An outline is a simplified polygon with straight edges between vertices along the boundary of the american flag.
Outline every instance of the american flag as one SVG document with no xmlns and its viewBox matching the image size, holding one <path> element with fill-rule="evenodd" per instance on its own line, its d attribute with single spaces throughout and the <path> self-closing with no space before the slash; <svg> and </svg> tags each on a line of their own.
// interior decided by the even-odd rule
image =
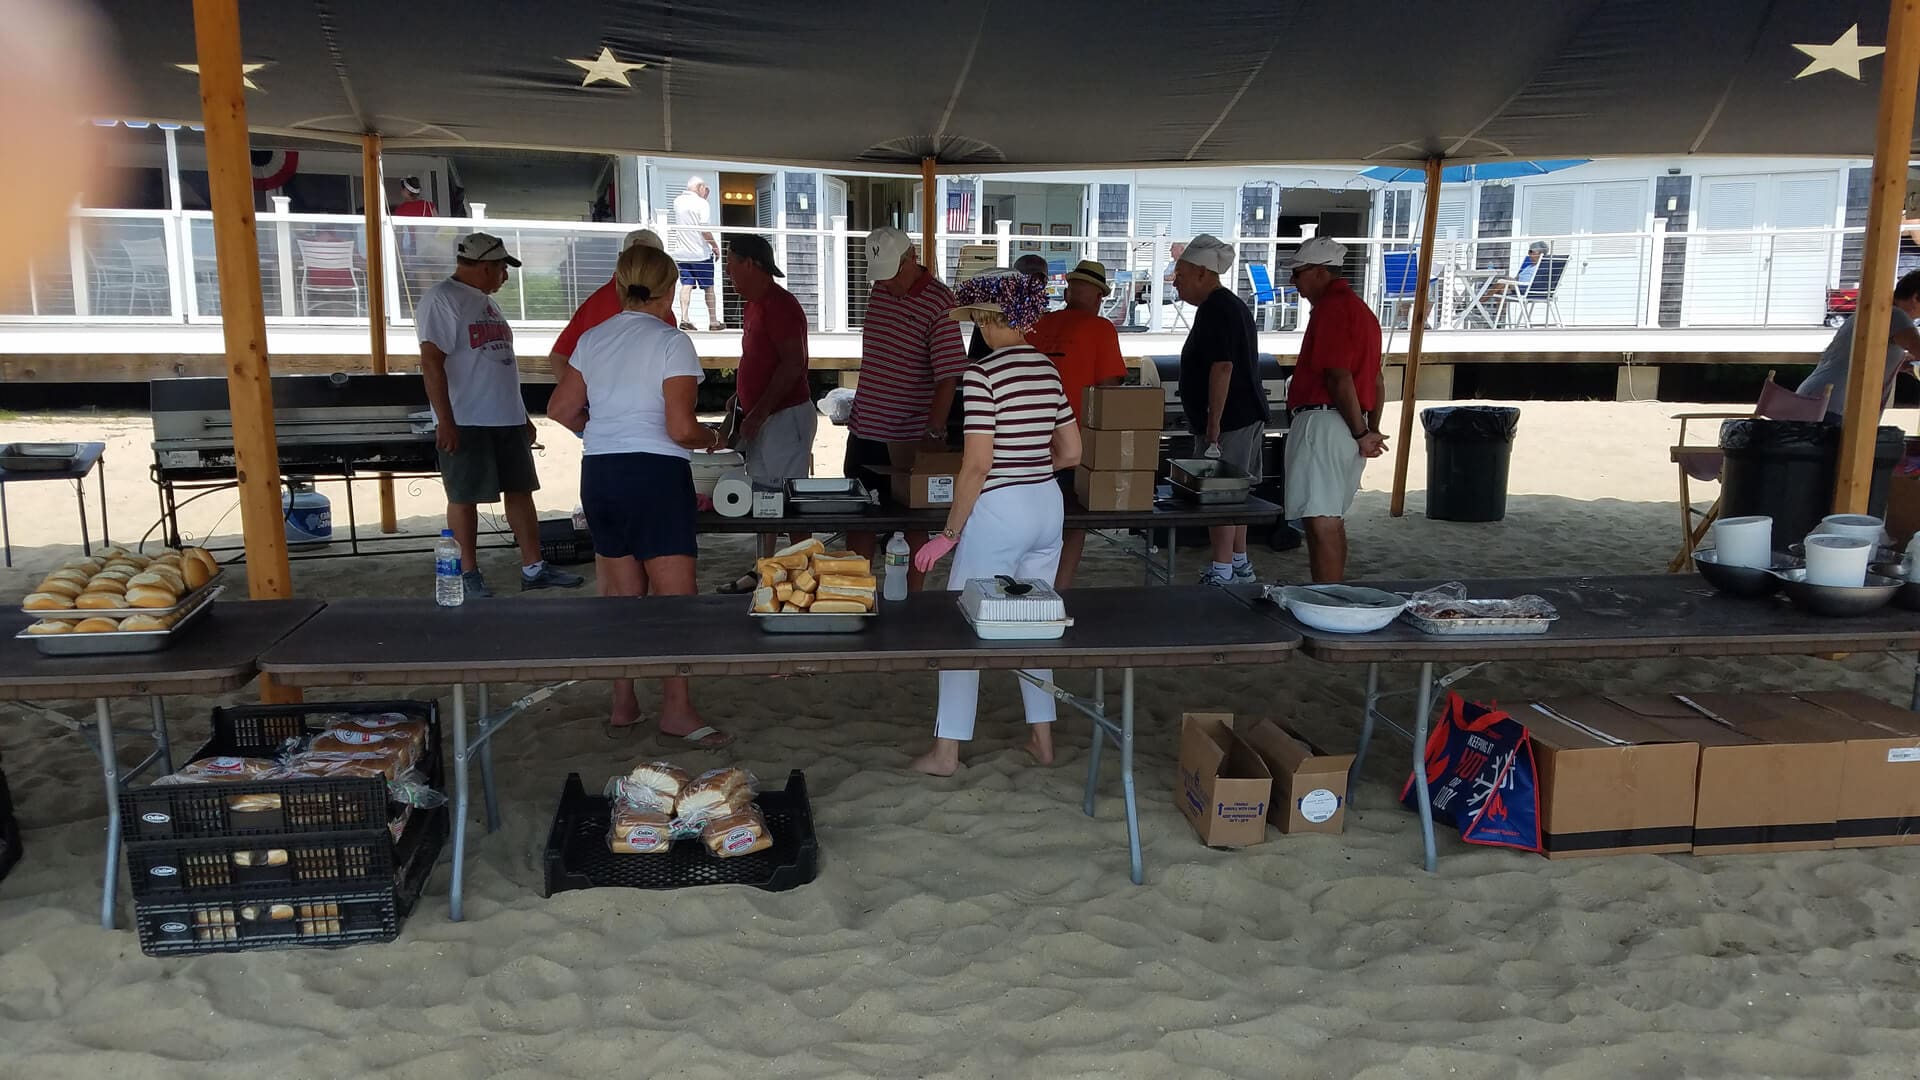
<svg viewBox="0 0 1920 1080">
<path fill-rule="evenodd" d="M 950 233 L 965 233 L 973 230 L 973 195 L 970 190 L 948 191 L 945 230 Z"/>
</svg>

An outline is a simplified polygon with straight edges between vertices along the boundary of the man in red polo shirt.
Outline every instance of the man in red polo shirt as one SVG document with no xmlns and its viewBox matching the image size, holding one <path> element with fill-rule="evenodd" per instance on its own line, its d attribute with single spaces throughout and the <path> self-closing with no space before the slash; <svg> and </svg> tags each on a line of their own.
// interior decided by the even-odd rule
<svg viewBox="0 0 1920 1080">
<path fill-rule="evenodd" d="M 1120 385 L 1127 374 L 1115 324 L 1099 313 L 1111 289 L 1103 263 L 1085 259 L 1066 275 L 1066 307 L 1042 316 L 1027 336 L 1030 344 L 1054 363 L 1075 418 L 1080 421 L 1084 392 L 1088 387 Z M 1071 587 L 1084 549 L 1086 530 L 1069 528 L 1063 532 L 1062 551 L 1054 582 L 1056 589 Z M 1074 469 L 1058 472 L 1057 479 L 1064 492 L 1072 493 Z"/>
<path fill-rule="evenodd" d="M 1344 519 L 1357 493 L 1366 460 L 1383 455 L 1387 446 L 1379 428 L 1384 389 L 1381 361 L 1381 331 L 1376 317 L 1341 276 L 1347 248 L 1329 238 L 1315 237 L 1302 244 L 1287 264 L 1295 288 L 1313 308 L 1287 394 L 1291 420 L 1285 446 L 1285 505 L 1289 519 L 1304 519 L 1310 572 L 1314 582 L 1338 582 L 1344 577 L 1347 549 Z"/>
<path fill-rule="evenodd" d="M 611 278 L 581 304 L 554 343 L 549 358 L 556 380 L 563 376 L 568 366 L 568 360 L 582 335 L 622 311 L 622 304 Z M 621 252 L 638 245 L 664 249 L 661 240 L 654 230 L 643 228 L 627 233 L 621 245 Z"/>
</svg>

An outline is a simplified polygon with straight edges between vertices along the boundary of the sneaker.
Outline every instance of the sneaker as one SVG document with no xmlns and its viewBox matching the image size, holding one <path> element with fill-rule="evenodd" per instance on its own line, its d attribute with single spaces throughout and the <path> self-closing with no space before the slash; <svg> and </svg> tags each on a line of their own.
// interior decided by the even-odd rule
<svg viewBox="0 0 1920 1080">
<path fill-rule="evenodd" d="M 1210 566 L 1203 569 L 1198 579 L 1197 584 L 1221 587 L 1234 583 L 1234 578 L 1224 578 L 1217 576 Z"/>
<path fill-rule="evenodd" d="M 491 598 L 493 594 L 485 582 L 481 571 L 473 570 L 462 573 L 462 579 L 466 599 Z"/>
<path fill-rule="evenodd" d="M 1254 584 L 1258 582 L 1258 575 L 1252 564 L 1249 562 L 1243 565 L 1235 565 L 1233 570 L 1232 579 L 1235 584 Z"/>
<path fill-rule="evenodd" d="M 553 588 L 577 588 L 583 585 L 585 580 L 582 576 L 559 570 L 549 564 L 544 566 L 539 573 L 529 579 L 523 572 L 520 576 L 522 591 L 526 591 Z"/>
</svg>

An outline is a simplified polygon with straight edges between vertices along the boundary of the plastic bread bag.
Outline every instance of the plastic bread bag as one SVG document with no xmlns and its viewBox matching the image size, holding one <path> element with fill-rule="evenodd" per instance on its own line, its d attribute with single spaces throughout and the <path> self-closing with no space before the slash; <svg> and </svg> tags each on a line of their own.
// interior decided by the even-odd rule
<svg viewBox="0 0 1920 1080">
<path fill-rule="evenodd" d="M 834 424 L 843 425 L 847 423 L 852 411 L 856 391 L 850 388 L 841 387 L 828 391 L 817 404 L 818 410 Z"/>
<path fill-rule="evenodd" d="M 747 809 L 758 792 L 757 780 L 749 771 L 735 767 L 709 770 L 683 788 L 675 807 L 677 815 L 684 817 L 696 812 L 720 809 L 726 812 L 735 812 Z"/>
<path fill-rule="evenodd" d="M 430 810 L 445 805 L 448 801 L 447 796 L 431 786 L 426 776 L 416 769 L 409 769 L 388 783 L 389 800 L 414 809 Z"/>
<path fill-rule="evenodd" d="M 173 773 L 156 779 L 152 786 L 164 786 L 188 784 L 261 780 L 278 778 L 282 771 L 281 763 L 273 759 L 226 756 L 218 756 L 190 762 Z"/>
<path fill-rule="evenodd" d="M 393 781 L 416 764 L 411 749 L 402 743 L 389 746 L 369 748 L 350 752 L 326 751 L 310 751 L 288 758 L 285 768 L 290 775 L 321 776 L 344 776 L 379 775 Z"/>
<path fill-rule="evenodd" d="M 758 808 L 749 806 L 746 810 L 709 819 L 702 829 L 701 838 L 711 854 L 718 858 L 732 858 L 765 850 L 772 845 L 772 839 L 763 815 Z"/>
<path fill-rule="evenodd" d="M 362 745 L 389 742 L 396 739 L 403 739 L 410 742 L 417 754 L 424 754 L 428 748 L 430 729 L 426 720 L 413 718 L 397 712 L 357 714 L 342 717 L 324 724 L 322 735 L 334 734 L 342 743 Z"/>
<path fill-rule="evenodd" d="M 1429 619 L 1504 618 L 1555 619 L 1559 614 L 1552 603 L 1537 595 L 1528 594 L 1511 598 L 1489 599 L 1468 598 L 1466 586 L 1462 582 L 1454 581 L 1408 595 L 1409 609 L 1414 615 Z"/>
<path fill-rule="evenodd" d="M 392 757 L 396 763 L 396 771 L 404 771 L 418 763 L 420 743 L 408 732 L 397 730 L 391 732 L 366 730 L 341 726 L 323 731 L 313 737 L 307 748 L 309 754 L 347 755 L 376 754 Z"/>
<path fill-rule="evenodd" d="M 671 820 L 668 815 L 655 810 L 638 809 L 633 807 L 616 805 L 611 815 L 608 842 L 609 850 L 617 854 L 648 854 L 665 852 L 670 849 L 674 839 Z"/>
<path fill-rule="evenodd" d="M 638 765 L 626 775 L 610 779 L 603 793 L 618 805 L 625 805 L 636 809 L 653 810 L 669 816 L 673 814 L 678 797 L 691 779 L 686 772 L 669 763 L 654 761 Z"/>
</svg>

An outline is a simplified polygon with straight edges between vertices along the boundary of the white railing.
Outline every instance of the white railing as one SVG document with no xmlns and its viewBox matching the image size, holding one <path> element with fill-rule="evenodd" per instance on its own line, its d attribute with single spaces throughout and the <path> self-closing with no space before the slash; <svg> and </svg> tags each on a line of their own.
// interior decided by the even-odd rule
<svg viewBox="0 0 1920 1080">
<path fill-rule="evenodd" d="M 1828 289 L 1856 286 L 1863 229 L 1823 229 L 1669 232 L 1661 224 L 1651 233 L 1443 238 L 1435 248 L 1434 330 L 1560 327 L 1789 327 L 1817 325 L 1828 319 Z M 258 254 L 265 306 L 270 324 L 363 325 L 369 288 L 384 289 L 391 324 L 409 325 L 417 298 L 450 270 L 458 237 L 479 228 L 500 235 L 523 264 L 496 298 L 511 321 L 534 328 L 559 327 L 588 295 L 611 277 L 621 240 L 632 224 L 488 219 L 479 205 L 468 219 L 398 218 L 387 222 L 387 272 L 378 283 L 366 280 L 364 221 L 354 216 L 288 213 L 279 199 L 276 210 L 258 215 Z M 220 315 L 211 215 L 206 212 L 88 210 L 72 213 L 67 248 L 30 259 L 26 279 L 0 296 L 0 324 L 216 324 Z M 1016 235 L 1004 224 L 993 234 L 938 233 L 936 244 L 940 275 L 951 282 L 979 265 L 1007 265 L 1025 254 L 1041 255 L 1057 277 L 1083 258 L 1100 260 L 1117 286 L 1107 314 L 1135 328 L 1178 330 L 1188 315 L 1170 285 L 1174 236 Z M 719 237 L 754 231 L 771 238 L 791 288 L 823 332 L 858 330 L 871 289 L 861 232 L 836 219 L 819 229 L 708 228 Z M 1227 276 L 1268 329 L 1299 329 L 1306 311 L 1286 284 L 1285 261 L 1306 237 L 1230 236 L 1241 259 Z M 1349 248 L 1348 276 L 1387 324 L 1404 326 L 1412 305 L 1415 242 L 1404 238 L 1336 237 Z M 719 261 L 713 290 L 727 325 L 738 327 L 741 309 Z M 1530 286 L 1519 284 L 1519 268 L 1536 243 L 1548 253 Z"/>
</svg>

